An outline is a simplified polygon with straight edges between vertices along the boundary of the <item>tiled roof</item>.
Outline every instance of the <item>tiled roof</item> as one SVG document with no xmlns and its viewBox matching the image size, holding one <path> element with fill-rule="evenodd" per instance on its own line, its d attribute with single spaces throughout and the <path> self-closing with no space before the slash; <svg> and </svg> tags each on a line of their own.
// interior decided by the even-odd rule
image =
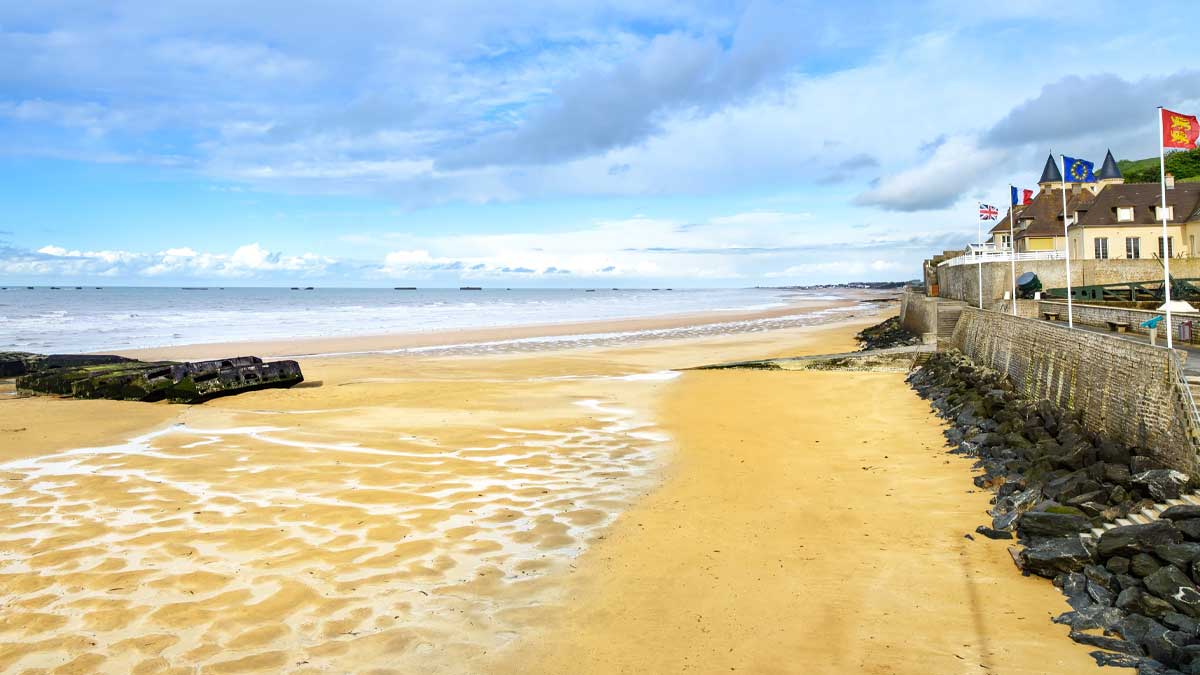
<svg viewBox="0 0 1200 675">
<path fill-rule="evenodd" d="M 1062 189 L 1041 190 L 1030 203 L 1017 213 L 1018 230 L 1015 238 L 1034 237 L 1059 236 L 1063 235 L 1062 208 Z M 1075 196 L 1068 193 L 1068 212 L 1090 208 L 1094 197 L 1090 191 L 1084 190 Z M 1018 227 L 1026 220 L 1030 221 L 1028 227 L 1022 231 Z"/>
<path fill-rule="evenodd" d="M 1152 225 L 1162 221 L 1156 220 L 1156 207 L 1161 206 L 1161 186 L 1157 183 L 1110 185 L 1103 188 L 1080 220 L 1080 226 L 1087 227 Z M 1166 191 L 1168 206 L 1174 207 L 1171 223 L 1186 223 L 1200 207 L 1200 183 L 1177 183 L 1175 187 Z M 1126 222 L 1117 222 L 1116 208 L 1120 207 L 1134 207 L 1134 220 Z"/>
</svg>

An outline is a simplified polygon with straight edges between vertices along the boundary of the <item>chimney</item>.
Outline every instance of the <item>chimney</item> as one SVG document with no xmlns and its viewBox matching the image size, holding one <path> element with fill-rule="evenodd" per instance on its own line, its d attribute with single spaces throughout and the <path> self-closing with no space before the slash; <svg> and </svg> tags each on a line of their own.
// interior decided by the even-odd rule
<svg viewBox="0 0 1200 675">
<path fill-rule="evenodd" d="M 1165 173 L 1165 185 L 1166 189 L 1174 189 L 1175 185 L 1175 181 L 1174 177 L 1172 173 Z"/>
</svg>

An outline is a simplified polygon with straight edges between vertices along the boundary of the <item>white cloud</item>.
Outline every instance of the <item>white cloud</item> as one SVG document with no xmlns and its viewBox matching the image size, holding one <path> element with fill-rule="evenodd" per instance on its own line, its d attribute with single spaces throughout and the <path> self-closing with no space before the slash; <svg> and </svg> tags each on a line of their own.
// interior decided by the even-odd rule
<svg viewBox="0 0 1200 675">
<path fill-rule="evenodd" d="M 105 276 L 110 277 L 204 277 L 253 278 L 275 273 L 286 273 L 304 276 L 321 276 L 338 262 L 332 258 L 311 253 L 292 256 L 269 250 L 256 243 L 240 246 L 232 253 L 198 252 L 189 247 L 170 248 L 159 252 L 147 253 L 116 250 L 71 250 L 55 245 L 46 245 L 33 252 L 22 253 L 9 248 L 0 250 L 0 274 L 69 277 Z"/>
<path fill-rule="evenodd" d="M 891 210 L 910 211 L 941 209 L 951 206 L 970 188 L 978 184 L 981 178 L 992 176 L 1008 155 L 1007 151 L 995 148 L 980 148 L 975 139 L 960 136 L 944 140 L 925 162 L 882 179 L 878 184 L 859 195 L 855 200 L 858 205 L 876 206 Z"/>
</svg>

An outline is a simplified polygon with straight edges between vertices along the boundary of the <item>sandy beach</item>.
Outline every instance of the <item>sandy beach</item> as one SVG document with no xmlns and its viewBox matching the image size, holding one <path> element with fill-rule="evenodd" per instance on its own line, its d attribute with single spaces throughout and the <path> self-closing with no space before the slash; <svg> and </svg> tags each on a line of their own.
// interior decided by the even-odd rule
<svg viewBox="0 0 1200 675">
<path fill-rule="evenodd" d="M 995 673 L 1092 672 L 1092 659 L 1048 619 L 1068 608 L 1052 585 L 1019 576 L 1001 542 L 963 537 L 983 521 L 990 494 L 972 488 L 969 461 L 944 454 L 940 423 L 898 374 L 672 370 L 711 362 L 853 349 L 854 332 L 887 316 L 868 308 L 823 325 L 730 333 L 700 330 L 668 338 L 472 354 L 370 353 L 300 359 L 308 381 L 296 389 L 259 391 L 198 406 L 0 397 L 0 596 L 0 671 L 17 673 L 267 673 L 740 672 Z M 174 348 L 140 356 L 193 358 L 249 348 L 264 355 L 378 351 L 416 346 L 415 338 L 374 338 L 313 343 Z M 422 346 L 579 333 L 566 326 L 495 335 L 424 336 Z M 781 316 L 768 311 L 739 317 L 671 317 L 671 327 Z M 663 322 L 589 326 L 594 333 L 646 330 Z"/>
</svg>

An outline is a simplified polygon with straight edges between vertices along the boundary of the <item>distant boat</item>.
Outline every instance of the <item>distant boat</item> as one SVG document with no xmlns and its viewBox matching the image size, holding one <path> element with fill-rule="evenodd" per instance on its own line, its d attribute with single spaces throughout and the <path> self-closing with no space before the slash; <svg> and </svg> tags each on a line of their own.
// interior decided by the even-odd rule
<svg viewBox="0 0 1200 675">
<path fill-rule="evenodd" d="M 653 288 L 650 290 L 655 291 L 659 291 L 662 289 L 658 288 Z"/>
<path fill-rule="evenodd" d="M 26 287 L 27 290 L 35 290 L 35 287 L 31 286 Z"/>
<path fill-rule="evenodd" d="M 595 292 L 597 291 L 594 289 L 585 289 L 585 292 L 590 292 L 588 293 Z"/>
<path fill-rule="evenodd" d="M 95 290 L 103 290 L 103 287 L 95 287 Z"/>
<path fill-rule="evenodd" d="M 200 290 L 210 290 L 206 287 L 182 287 L 181 290 L 197 291 Z"/>
<path fill-rule="evenodd" d="M 60 290 L 60 287 L 51 286 L 50 289 L 51 290 Z"/>
<path fill-rule="evenodd" d="M 291 287 L 290 290 L 296 291 L 301 289 L 298 287 Z"/>
<path fill-rule="evenodd" d="M 394 290 L 414 291 L 417 290 L 417 287 L 395 287 Z"/>
<path fill-rule="evenodd" d="M 481 291 L 483 287 L 469 286 L 464 286 L 459 288 L 460 291 Z"/>
<path fill-rule="evenodd" d="M 82 290 L 83 287 L 75 287 L 75 290 Z"/>
<path fill-rule="evenodd" d="M 614 291 L 618 291 L 621 289 L 613 287 L 615 288 L 610 289 Z"/>
<path fill-rule="evenodd" d="M 309 291 L 314 290 L 314 287 L 305 287 L 304 290 Z"/>
</svg>

